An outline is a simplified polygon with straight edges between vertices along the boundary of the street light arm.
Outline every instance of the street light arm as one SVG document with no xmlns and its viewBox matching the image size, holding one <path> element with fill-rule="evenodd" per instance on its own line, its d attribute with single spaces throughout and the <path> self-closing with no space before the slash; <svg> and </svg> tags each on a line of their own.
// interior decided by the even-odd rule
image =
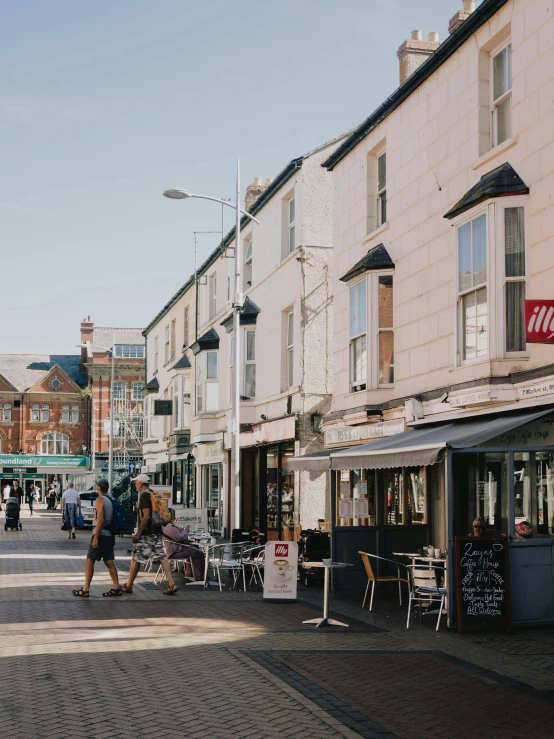
<svg viewBox="0 0 554 739">
<path fill-rule="evenodd" d="M 168 190 L 164 191 L 163 195 L 170 198 L 173 196 L 167 193 L 183 193 L 183 198 L 194 198 L 208 200 L 219 203 L 226 206 L 231 208 L 236 209 L 236 205 L 221 199 L 210 196 L 203 195 L 191 193 L 187 191 L 181 190 Z M 252 220 L 259 225 L 259 221 L 253 216 L 245 210 L 240 209 L 240 212 L 245 216 Z"/>
</svg>

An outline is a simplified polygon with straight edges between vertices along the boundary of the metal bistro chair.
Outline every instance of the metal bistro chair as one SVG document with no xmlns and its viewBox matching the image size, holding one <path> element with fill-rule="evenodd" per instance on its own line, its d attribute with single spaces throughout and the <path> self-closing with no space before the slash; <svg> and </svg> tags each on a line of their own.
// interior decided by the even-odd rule
<svg viewBox="0 0 554 739">
<path fill-rule="evenodd" d="M 399 603 L 402 607 L 402 592 L 401 587 L 403 582 L 409 585 L 409 581 L 407 577 L 401 577 L 400 568 L 406 568 L 406 565 L 395 561 L 364 552 L 359 551 L 367 574 L 368 580 L 362 605 L 362 609 L 365 607 L 369 586 L 372 582 L 372 587 L 370 600 L 369 611 L 372 611 L 373 602 L 375 587 L 376 583 L 385 582 L 398 582 L 399 596 Z M 370 559 L 373 559 L 394 565 L 397 570 L 397 576 L 385 576 L 383 577 L 375 575 Z"/>
<path fill-rule="evenodd" d="M 250 570 L 249 586 L 254 581 L 255 585 L 259 583 L 263 588 L 263 577 L 262 573 L 265 566 L 265 545 L 262 544 L 243 549 L 241 560 L 244 568 Z"/>
<path fill-rule="evenodd" d="M 445 574 L 445 568 L 429 565 L 418 564 L 406 566 L 409 572 L 410 586 L 407 623 L 406 628 L 409 628 L 412 602 L 419 602 L 420 621 L 421 623 L 423 613 L 422 604 L 440 603 L 436 627 L 436 631 L 438 631 L 447 593 L 447 588 L 439 585 L 440 580 Z"/>
<path fill-rule="evenodd" d="M 221 544 L 210 547 L 208 553 L 209 568 L 213 569 L 217 574 L 220 591 L 222 591 L 221 572 L 227 572 L 231 574 L 233 578 L 233 587 L 237 585 L 241 574 L 242 573 L 244 591 L 246 591 L 246 581 L 245 568 L 242 559 L 242 554 L 245 544 L 230 544 Z"/>
</svg>

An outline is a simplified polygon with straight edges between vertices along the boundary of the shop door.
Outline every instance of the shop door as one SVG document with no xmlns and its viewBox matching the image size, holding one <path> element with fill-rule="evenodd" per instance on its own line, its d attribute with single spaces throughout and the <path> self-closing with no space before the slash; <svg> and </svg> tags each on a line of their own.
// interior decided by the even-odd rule
<svg viewBox="0 0 554 739">
<path fill-rule="evenodd" d="M 206 488 L 208 513 L 209 529 L 211 533 L 220 534 L 222 529 L 223 503 L 223 465 L 219 463 L 206 466 L 206 470 L 208 479 Z"/>
<path fill-rule="evenodd" d="M 267 449 L 267 540 L 294 541 L 294 473 L 287 473 L 286 468 L 288 458 L 294 455 L 294 444 L 280 446 Z"/>
</svg>

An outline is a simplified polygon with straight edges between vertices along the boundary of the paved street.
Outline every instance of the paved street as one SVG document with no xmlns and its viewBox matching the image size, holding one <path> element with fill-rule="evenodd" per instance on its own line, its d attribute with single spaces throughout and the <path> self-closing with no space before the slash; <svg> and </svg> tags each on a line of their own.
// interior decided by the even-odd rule
<svg viewBox="0 0 554 739">
<path fill-rule="evenodd" d="M 500 634 L 460 636 L 417 624 L 406 633 L 401 618 L 383 599 L 372 616 L 361 611 L 358 600 L 342 598 L 334 602 L 334 610 L 349 622 L 351 628 L 321 632 L 301 623 L 319 612 L 320 592 L 304 590 L 296 605 L 265 604 L 259 594 L 181 589 L 176 598 L 165 598 L 151 576 L 141 575 L 132 596 L 105 600 L 101 594 L 109 585 L 104 566 L 99 564 L 89 600 L 74 599 L 70 590 L 81 585 L 88 534 L 80 533 L 76 541 L 66 541 L 58 514 L 37 513 L 31 520 L 25 512 L 22 533 L 0 531 L 2 640 L 1 645 L 3 695 L 0 707 L 0 738 L 95 738 L 178 736 L 226 738 L 301 737 L 311 739 L 342 737 L 395 737 L 410 739 L 433 737 L 553 737 L 554 731 L 554 634 L 553 630 L 521 631 L 511 636 Z M 128 539 L 117 542 L 122 580 L 129 566 Z"/>
</svg>

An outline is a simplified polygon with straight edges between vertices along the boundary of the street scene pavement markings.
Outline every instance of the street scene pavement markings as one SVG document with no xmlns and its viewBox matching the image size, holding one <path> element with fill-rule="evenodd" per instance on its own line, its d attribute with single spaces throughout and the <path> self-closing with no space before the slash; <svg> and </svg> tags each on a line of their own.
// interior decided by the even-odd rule
<svg viewBox="0 0 554 739">
<path fill-rule="evenodd" d="M 89 599 L 77 600 L 70 592 L 82 584 L 84 559 L 91 533 L 79 532 L 76 542 L 67 540 L 55 516 L 24 516 L 24 530 L 0 536 L 0 680 L 9 687 L 0 702 L 0 737 L 33 739 L 157 737 L 168 734 L 219 739 L 289 737 L 316 739 L 351 737 L 415 739 L 433 737 L 521 737 L 521 716 L 525 716 L 525 737 L 554 736 L 554 708 L 549 691 L 536 689 L 541 683 L 554 685 L 549 666 L 535 668 L 527 683 L 499 674 L 518 671 L 504 635 L 478 635 L 465 639 L 417 625 L 407 634 L 396 621 L 362 611 L 358 603 L 334 599 L 332 606 L 351 628 L 319 630 L 301 623 L 321 610 L 320 590 L 300 591 L 296 604 L 264 603 L 260 592 L 187 589 L 179 577 L 180 592 L 170 599 L 162 595 L 163 586 L 153 583 L 154 573 L 140 574 L 133 595 L 107 599 L 101 595 L 111 584 L 104 566 L 98 563 Z M 537 659 L 537 633 L 514 635 L 515 648 Z M 121 552 L 121 582 L 127 575 L 129 539 L 117 541 L 116 559 Z"/>
</svg>

